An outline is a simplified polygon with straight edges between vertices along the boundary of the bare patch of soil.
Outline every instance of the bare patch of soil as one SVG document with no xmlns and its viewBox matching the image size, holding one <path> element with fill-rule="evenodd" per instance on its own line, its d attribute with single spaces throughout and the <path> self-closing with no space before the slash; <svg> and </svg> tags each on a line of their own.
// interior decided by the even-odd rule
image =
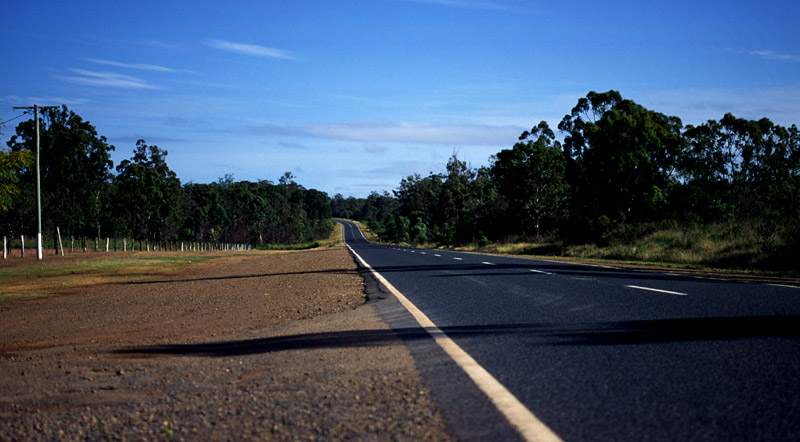
<svg viewBox="0 0 800 442">
<path fill-rule="evenodd" d="M 405 346 L 364 302 L 364 285 L 352 259 L 342 247 L 293 253 L 243 255 L 206 262 L 163 280 L 117 284 L 75 294 L 10 303 L 0 313 L 0 440 L 91 439 L 182 439 L 337 440 L 346 439 L 393 440 L 445 440 L 450 439 Z"/>
</svg>

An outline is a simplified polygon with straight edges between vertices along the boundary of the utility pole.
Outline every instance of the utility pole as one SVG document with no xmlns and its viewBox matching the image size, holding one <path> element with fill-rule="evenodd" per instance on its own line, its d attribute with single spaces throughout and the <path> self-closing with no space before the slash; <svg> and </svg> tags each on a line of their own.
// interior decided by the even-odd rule
<svg viewBox="0 0 800 442">
<path fill-rule="evenodd" d="M 44 106 L 40 107 L 35 104 L 34 106 L 22 107 L 12 107 L 16 110 L 33 110 L 35 115 L 35 120 L 36 134 L 35 138 L 36 148 L 36 183 L 37 205 L 37 219 L 38 223 L 37 242 L 37 259 L 42 261 L 43 257 L 42 233 L 41 220 L 41 203 L 40 168 L 40 153 L 39 114 L 39 110 L 54 109 L 58 108 L 60 106 Z"/>
</svg>

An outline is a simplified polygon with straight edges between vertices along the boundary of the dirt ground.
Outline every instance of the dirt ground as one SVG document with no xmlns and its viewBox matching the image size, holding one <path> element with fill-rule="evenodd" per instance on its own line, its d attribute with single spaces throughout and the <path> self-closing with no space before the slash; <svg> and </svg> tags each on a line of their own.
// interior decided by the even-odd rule
<svg viewBox="0 0 800 442">
<path fill-rule="evenodd" d="M 406 347 L 378 317 L 373 306 L 365 302 L 364 283 L 347 251 L 342 247 L 301 252 L 229 257 L 202 263 L 163 280 L 112 285 L 68 295 L 22 301 L 5 305 L 0 313 L 0 440 L 247 440 L 446 440 L 450 438 Z"/>
</svg>

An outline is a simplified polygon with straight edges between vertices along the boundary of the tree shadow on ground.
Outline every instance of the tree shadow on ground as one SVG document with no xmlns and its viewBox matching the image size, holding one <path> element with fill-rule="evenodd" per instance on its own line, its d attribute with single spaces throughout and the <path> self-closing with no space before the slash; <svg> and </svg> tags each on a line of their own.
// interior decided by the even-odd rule
<svg viewBox="0 0 800 442">
<path fill-rule="evenodd" d="M 465 339 L 515 336 L 519 345 L 552 346 L 577 345 L 649 345 L 674 342 L 747 339 L 777 337 L 800 338 L 800 315 L 766 316 L 668 319 L 641 321 L 579 323 L 573 324 L 528 324 L 459 326 L 441 327 L 441 331 L 455 340 Z M 116 354 L 226 357 L 295 350 L 385 346 L 429 338 L 438 331 L 419 327 L 393 329 L 374 329 L 305 334 L 216 342 L 132 347 L 115 351 Z"/>
</svg>

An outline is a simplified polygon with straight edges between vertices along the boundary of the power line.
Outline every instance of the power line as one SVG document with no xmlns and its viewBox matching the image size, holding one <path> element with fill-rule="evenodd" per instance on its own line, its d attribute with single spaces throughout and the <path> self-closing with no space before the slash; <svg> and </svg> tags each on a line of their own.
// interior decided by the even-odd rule
<svg viewBox="0 0 800 442">
<path fill-rule="evenodd" d="M 20 118 L 28 114 L 30 112 L 23 112 L 23 113 L 17 116 L 7 120 L 0 120 L 0 124 L 5 124 Z"/>
</svg>

